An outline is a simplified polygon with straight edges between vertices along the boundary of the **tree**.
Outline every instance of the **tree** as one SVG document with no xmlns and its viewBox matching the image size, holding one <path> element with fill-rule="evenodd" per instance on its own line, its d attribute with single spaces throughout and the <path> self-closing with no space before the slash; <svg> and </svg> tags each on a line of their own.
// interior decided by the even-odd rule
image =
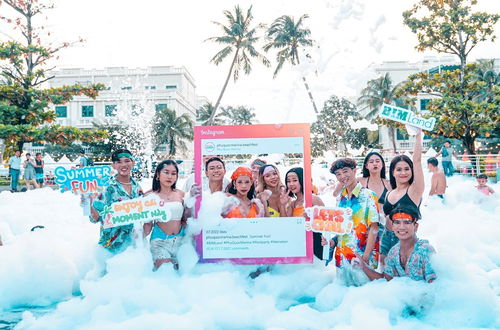
<svg viewBox="0 0 500 330">
<path fill-rule="evenodd" d="M 169 155 L 176 155 L 178 151 L 187 151 L 186 140 L 191 141 L 193 140 L 193 122 L 187 114 L 183 114 L 179 116 L 176 115 L 176 112 L 167 108 L 158 110 L 153 120 L 153 137 L 155 149 L 159 146 L 163 144 L 167 145 Z"/>
<path fill-rule="evenodd" d="M 55 57 L 59 51 L 72 45 L 66 42 L 58 46 L 43 46 L 41 33 L 45 27 L 34 25 L 34 18 L 40 16 L 53 6 L 45 4 L 38 0 L 4 0 L 3 4 L 15 11 L 17 17 L 8 17 L 0 16 L 2 20 L 9 24 L 14 25 L 14 29 L 20 31 L 22 42 L 14 41 L 0 42 L 1 75 L 3 82 L 0 86 L 0 135 L 9 149 L 17 148 L 22 149 L 24 143 L 32 141 L 46 141 L 66 145 L 76 140 L 87 141 L 102 138 L 106 135 L 106 131 L 93 131 L 55 125 L 49 125 L 56 117 L 54 111 L 49 110 L 49 104 L 63 104 L 69 101 L 76 95 L 85 95 L 91 98 L 95 98 L 100 90 L 105 89 L 103 84 L 94 84 L 86 87 L 79 85 L 65 86 L 54 88 L 42 89 L 41 85 L 54 77 L 50 73 L 51 68 L 47 68 L 47 62 Z"/>
<path fill-rule="evenodd" d="M 248 108 L 244 106 L 236 106 L 238 107 L 226 106 L 228 107 L 223 107 L 221 113 L 221 117 L 224 118 L 224 124 L 229 125 L 250 125 L 256 122 L 254 110 L 253 108 Z"/>
<path fill-rule="evenodd" d="M 343 98 L 332 95 L 325 103 L 323 108 L 319 114 L 317 120 L 311 125 L 311 133 L 312 137 L 311 146 L 313 156 L 320 156 L 326 151 L 331 149 L 338 150 L 344 155 L 346 155 L 348 145 L 351 145 L 358 137 L 354 129 L 352 129 L 349 123 L 349 118 L 355 120 L 360 118 L 355 105 Z"/>
<path fill-rule="evenodd" d="M 212 119 L 212 123 L 210 125 L 208 122 L 211 116 L 214 111 L 214 109 L 213 105 L 209 102 L 204 104 L 204 105 L 197 109 L 197 121 L 201 126 L 216 125 L 223 125 L 223 120 L 220 113 L 216 114 Z"/>
<path fill-rule="evenodd" d="M 308 15 L 303 15 L 295 22 L 293 17 L 285 15 L 276 19 L 269 28 L 266 34 L 266 38 L 270 41 L 263 47 L 266 52 L 273 48 L 278 50 L 276 57 L 277 65 L 273 77 L 276 77 L 286 61 L 288 62 L 293 66 L 300 64 L 299 53 L 299 47 L 310 47 L 313 45 L 313 41 L 310 37 L 311 33 L 310 29 L 302 27 L 305 19 L 308 18 Z M 306 79 L 304 75 L 302 79 L 316 114 L 318 114 L 318 110 Z"/>
<path fill-rule="evenodd" d="M 250 27 L 253 19 L 252 10 L 252 6 L 250 6 L 245 15 L 241 10 L 240 6 L 236 6 L 233 13 L 227 10 L 223 12 L 227 20 L 227 25 L 217 22 L 213 22 L 222 28 L 224 35 L 217 37 L 213 37 L 206 39 L 226 46 L 215 55 L 211 60 L 215 65 L 219 65 L 224 59 L 234 52 L 234 54 L 227 77 L 208 121 L 209 125 L 213 123 L 213 120 L 229 81 L 231 75 L 236 83 L 241 69 L 246 74 L 250 74 L 252 67 L 251 58 L 256 58 L 262 62 L 265 66 L 270 66 L 269 61 L 255 49 L 255 45 L 259 38 L 256 35 L 258 28 L 262 28 L 263 24 L 259 24 L 255 27 Z"/>
<path fill-rule="evenodd" d="M 461 70 L 444 71 L 432 75 L 426 72 L 418 73 L 410 76 L 407 81 L 400 88 L 396 94 L 406 97 L 408 103 L 414 103 L 418 94 L 423 93 L 437 97 L 430 100 L 427 106 L 428 113 L 427 117 L 434 117 L 438 119 L 432 134 L 436 136 L 444 136 L 449 138 L 461 140 L 470 154 L 475 154 L 475 140 L 481 136 L 490 136 L 496 127 L 500 126 L 500 86 L 493 86 L 491 98 L 487 99 L 483 97 L 487 88 L 486 82 L 477 79 L 477 63 L 466 65 L 463 81 L 460 80 Z"/>
<path fill-rule="evenodd" d="M 440 53 L 446 53 L 458 56 L 460 60 L 460 82 L 464 83 L 465 67 L 467 63 L 467 57 L 470 53 L 480 42 L 487 41 L 494 41 L 496 37 L 494 34 L 494 27 L 500 16 L 497 14 L 490 14 L 483 12 L 472 12 L 472 6 L 477 5 L 477 0 L 444 0 L 440 1 L 426 0 L 420 0 L 409 10 L 403 12 L 403 22 L 410 28 L 412 32 L 417 34 L 418 43 L 416 47 L 417 51 L 434 50 Z"/>
<path fill-rule="evenodd" d="M 361 95 L 357 101 L 358 104 L 361 108 L 361 112 L 367 120 L 374 120 L 378 115 L 379 109 L 383 103 L 401 106 L 402 104 L 402 100 L 398 98 L 395 94 L 400 84 L 394 86 L 389 73 L 386 73 L 385 75 L 367 82 L 367 86 L 361 91 Z M 397 149 L 396 144 L 396 139 L 394 129 L 396 123 L 389 121 L 379 121 L 389 127 L 388 131 L 393 145 L 394 154 Z"/>
<path fill-rule="evenodd" d="M 478 79 L 477 73 L 478 69 L 478 64 L 467 65 L 467 58 L 471 51 L 482 41 L 495 41 L 494 27 L 499 19 L 500 15 L 481 12 L 472 12 L 472 6 L 477 4 L 477 0 L 444 0 L 439 2 L 428 0 L 420 0 L 413 8 L 403 13 L 404 24 L 408 26 L 412 32 L 417 34 L 418 42 L 416 48 L 420 51 L 430 49 L 443 53 L 454 54 L 460 59 L 460 69 L 453 71 L 445 71 L 431 75 L 425 72 L 412 75 L 406 83 L 400 89 L 399 95 L 406 98 L 407 102 L 415 103 L 417 93 L 425 93 L 438 97 L 431 100 L 427 106 L 431 116 L 439 118 L 433 135 L 440 135 L 461 140 L 469 153 L 475 154 L 475 147 L 474 143 L 477 137 L 483 134 L 488 137 L 500 121 L 498 109 L 500 104 L 499 87 Z"/>
</svg>

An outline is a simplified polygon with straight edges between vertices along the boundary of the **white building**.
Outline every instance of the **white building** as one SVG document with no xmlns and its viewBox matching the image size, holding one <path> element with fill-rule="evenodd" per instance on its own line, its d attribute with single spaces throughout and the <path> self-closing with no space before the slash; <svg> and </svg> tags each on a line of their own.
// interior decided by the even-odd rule
<svg viewBox="0 0 500 330">
<path fill-rule="evenodd" d="M 186 113 L 195 121 L 197 104 L 196 87 L 193 78 L 185 67 L 157 66 L 158 67 L 136 68 L 132 69 L 121 67 L 111 67 L 98 70 L 94 69 L 88 70 L 79 68 L 75 69 L 64 69 L 54 72 L 55 77 L 49 81 L 50 87 L 59 87 L 65 85 L 79 84 L 85 86 L 96 83 L 101 83 L 106 86 L 106 90 L 100 92 L 95 101 L 85 96 L 77 96 L 71 101 L 64 105 L 53 106 L 53 110 L 57 113 L 57 124 L 72 126 L 80 128 L 91 128 L 93 122 L 113 118 L 120 109 L 141 107 L 147 104 L 152 104 L 157 109 L 167 107 L 180 115 Z"/>
<path fill-rule="evenodd" d="M 196 86 L 193 78 L 185 67 L 159 66 L 154 67 L 140 68 L 111 67 L 100 69 L 65 68 L 52 72 L 55 77 L 48 82 L 49 87 L 60 87 L 64 85 L 71 85 L 78 84 L 85 86 L 97 83 L 103 83 L 107 88 L 100 92 L 95 100 L 85 96 L 76 96 L 69 102 L 63 105 L 50 105 L 57 115 L 56 123 L 65 126 L 71 126 L 79 128 L 92 128 L 94 123 L 114 121 L 118 118 L 123 120 L 124 116 L 117 113 L 123 111 L 125 116 L 134 115 L 134 112 L 141 113 L 146 106 L 157 110 L 167 107 L 176 112 L 177 116 L 188 114 L 195 123 L 196 119 L 196 110 L 205 99 L 196 95 Z M 37 143 L 27 143 L 24 148 L 32 152 L 40 152 L 45 148 Z"/>
<path fill-rule="evenodd" d="M 406 79 L 409 75 L 425 71 L 432 73 L 439 72 L 443 70 L 455 69 L 459 67 L 459 62 L 457 58 L 453 56 L 445 56 L 441 57 L 425 57 L 423 61 L 413 63 L 406 61 L 394 61 L 384 62 L 381 64 L 373 65 L 372 69 L 376 72 L 379 77 L 389 73 L 392 80 L 393 86 L 397 85 Z M 395 130 L 396 142 L 396 148 L 398 152 L 412 150 L 414 146 L 414 138 L 399 130 Z M 384 151 L 392 152 L 393 145 L 388 132 L 389 128 L 384 126 L 379 128 L 379 141 Z M 416 106 L 418 111 L 425 111 L 427 103 L 431 98 L 436 97 L 426 94 L 417 95 L 417 102 Z M 424 135 L 424 149 L 429 146 L 430 137 Z"/>
</svg>

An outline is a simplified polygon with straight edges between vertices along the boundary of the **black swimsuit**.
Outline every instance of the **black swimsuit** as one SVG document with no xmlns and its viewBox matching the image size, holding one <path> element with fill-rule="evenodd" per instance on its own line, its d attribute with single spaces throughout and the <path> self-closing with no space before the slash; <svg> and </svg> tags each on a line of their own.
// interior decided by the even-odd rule
<svg viewBox="0 0 500 330">
<path fill-rule="evenodd" d="M 391 204 L 388 200 L 388 198 L 385 199 L 383 206 L 383 210 L 385 215 L 390 215 L 391 212 L 398 206 L 403 206 L 407 205 L 415 207 L 418 211 L 418 217 L 421 218 L 421 217 L 419 208 L 420 202 L 418 206 L 414 203 L 408 194 L 408 192 L 409 186 L 406 192 L 395 204 Z"/>
<path fill-rule="evenodd" d="M 378 203 L 383 204 L 384 204 L 386 196 L 388 192 L 388 191 L 384 183 L 383 179 L 381 179 L 382 183 L 383 183 L 384 189 L 382 193 L 379 197 L 378 199 Z M 370 177 L 367 178 L 367 183 L 365 188 L 369 189 L 368 184 L 369 186 L 369 181 Z"/>
</svg>

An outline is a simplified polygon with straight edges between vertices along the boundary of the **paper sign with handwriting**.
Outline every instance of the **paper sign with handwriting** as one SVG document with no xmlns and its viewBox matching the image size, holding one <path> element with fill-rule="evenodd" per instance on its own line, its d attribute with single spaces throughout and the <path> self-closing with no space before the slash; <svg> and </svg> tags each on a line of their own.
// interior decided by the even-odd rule
<svg viewBox="0 0 500 330">
<path fill-rule="evenodd" d="M 314 207 L 306 208 L 306 212 L 311 220 L 311 230 L 315 232 L 334 234 L 346 234 L 351 232 L 353 228 L 352 214 L 352 210 L 348 208 L 315 206 Z"/>
<path fill-rule="evenodd" d="M 111 166 L 95 166 L 72 169 L 66 169 L 60 166 L 54 170 L 55 182 L 59 185 L 61 192 L 70 191 L 79 194 L 89 194 L 101 191 L 104 187 L 109 185 L 109 181 L 111 176 Z"/>
<path fill-rule="evenodd" d="M 427 119 L 417 116 L 410 110 L 386 104 L 382 104 L 379 113 L 380 117 L 399 122 L 420 128 L 424 130 L 431 131 L 433 130 L 436 122 L 436 118 L 432 117 Z"/>
<path fill-rule="evenodd" d="M 167 222 L 172 219 L 170 210 L 165 205 L 163 201 L 155 194 L 152 194 L 148 196 L 117 202 L 105 207 L 103 211 L 100 214 L 103 220 L 103 228 L 109 228 L 137 223 L 145 223 L 153 221 L 162 222 Z"/>
</svg>

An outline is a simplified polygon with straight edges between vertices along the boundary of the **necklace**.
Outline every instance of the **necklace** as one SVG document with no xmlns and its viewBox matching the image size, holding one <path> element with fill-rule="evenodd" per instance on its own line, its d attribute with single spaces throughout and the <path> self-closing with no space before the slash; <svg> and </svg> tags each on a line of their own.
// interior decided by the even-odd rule
<svg viewBox="0 0 500 330">
<path fill-rule="evenodd" d="M 130 182 L 126 183 L 128 182 L 122 182 L 118 180 L 116 180 L 117 182 L 123 185 L 132 185 L 132 183 Z"/>
</svg>

